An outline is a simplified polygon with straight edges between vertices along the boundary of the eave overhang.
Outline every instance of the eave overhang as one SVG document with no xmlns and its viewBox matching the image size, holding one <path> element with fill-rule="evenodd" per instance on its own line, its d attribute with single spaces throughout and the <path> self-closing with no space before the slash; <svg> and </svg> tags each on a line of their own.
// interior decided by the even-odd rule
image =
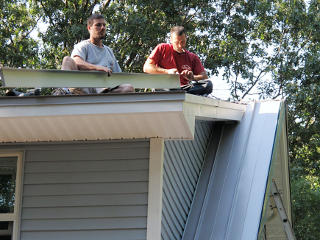
<svg viewBox="0 0 320 240">
<path fill-rule="evenodd" d="M 240 121 L 245 110 L 245 105 L 233 103 L 191 95 L 179 91 L 175 92 L 119 94 L 109 94 L 70 96 L 5 97 L 0 97 L 0 143 L 23 142 L 72 141 L 95 140 L 124 139 L 153 138 L 157 137 L 167 139 L 193 139 L 195 120 L 216 121 Z"/>
</svg>

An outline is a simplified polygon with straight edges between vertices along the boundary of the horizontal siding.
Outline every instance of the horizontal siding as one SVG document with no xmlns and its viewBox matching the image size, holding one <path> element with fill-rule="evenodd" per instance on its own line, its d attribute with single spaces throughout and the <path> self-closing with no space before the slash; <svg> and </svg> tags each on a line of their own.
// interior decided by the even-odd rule
<svg viewBox="0 0 320 240">
<path fill-rule="evenodd" d="M 116 171 L 108 172 L 107 175 L 105 171 L 99 172 L 73 172 L 71 177 L 69 173 L 65 173 L 61 172 L 57 173 L 26 173 L 24 177 L 24 184 L 47 184 L 70 183 L 98 183 L 102 182 L 106 183 L 113 182 L 127 182 L 148 181 L 148 170 L 125 170 L 123 171 Z"/>
<path fill-rule="evenodd" d="M 194 140 L 171 140 L 165 141 L 164 164 L 163 187 L 163 212 L 161 236 L 163 240 L 180 240 L 182 236 L 190 209 L 196 186 L 207 149 L 213 126 L 213 123 L 201 121 L 196 121 L 196 126 Z"/>
<path fill-rule="evenodd" d="M 85 218 L 103 218 L 122 217 L 147 216 L 146 205 L 140 206 L 106 206 L 84 207 L 66 207 L 44 208 L 24 208 L 22 215 L 22 220 L 29 219 L 62 219 Z"/>
<path fill-rule="evenodd" d="M 52 154 L 52 151 L 56 151 L 54 149 L 40 150 L 27 152 L 26 157 L 26 162 L 40 162 L 44 161 L 48 162 L 52 161 L 56 162 L 77 161 L 87 161 L 88 159 L 93 160 L 101 160 L 105 161 L 107 160 L 128 159 L 128 154 L 124 151 L 119 151 L 119 149 L 125 148 L 129 150 L 132 155 L 131 159 L 140 158 L 144 158 L 149 155 L 149 149 L 140 143 L 135 143 L 135 147 L 131 146 L 131 147 L 126 144 L 119 143 L 119 145 L 114 145 L 103 147 L 103 149 L 92 148 L 94 151 L 94 155 L 92 155 L 92 152 L 88 151 L 88 148 L 81 149 L 81 145 L 79 148 L 73 148 L 78 151 L 76 151 L 71 155 L 67 155 L 70 153 L 70 149 L 65 149 L 59 150 L 58 156 L 56 153 Z M 108 155 L 106 155 L 106 151 L 108 151 Z"/>
<path fill-rule="evenodd" d="M 146 224 L 146 217 L 136 217 L 134 218 L 124 217 L 122 218 L 104 218 L 97 221 L 97 219 L 55 219 L 43 220 L 45 219 L 37 220 L 25 220 L 21 226 L 21 230 L 36 231 L 55 231 L 66 230 L 70 231 L 75 230 L 82 230 L 84 229 L 89 230 L 110 229 L 117 229 L 121 228 L 130 229 L 134 229 L 145 228 Z"/>
<path fill-rule="evenodd" d="M 21 239 L 26 240 L 33 240 L 37 239 L 48 240 L 78 240 L 82 239 L 91 240 L 89 239 L 98 240 L 141 240 L 146 239 L 146 229 L 141 229 L 133 230 L 127 229 L 125 230 L 102 230 L 70 231 L 55 231 L 33 232 L 22 232 Z"/>
<path fill-rule="evenodd" d="M 140 204 L 147 205 L 148 193 L 142 193 L 140 194 L 97 194 L 83 195 L 85 194 L 77 195 L 73 195 L 65 196 L 67 195 L 53 196 L 24 196 L 24 206 L 27 207 L 73 207 L 96 206 L 102 206 L 135 205 Z"/>
<path fill-rule="evenodd" d="M 62 145 L 50 146 L 40 146 L 26 151 L 24 181 L 24 186 L 21 221 L 21 240 L 31 239 L 35 240 L 40 239 L 75 239 L 79 240 L 86 239 L 140 239 L 146 239 L 148 184 L 149 141 L 142 142 L 124 141 L 122 142 L 113 142 L 102 144 L 72 145 L 68 148 Z"/>
<path fill-rule="evenodd" d="M 148 160 L 146 157 L 145 159 L 133 160 L 114 160 L 106 161 L 102 160 L 98 161 L 93 160 L 83 161 L 61 162 L 56 162 L 52 161 L 48 162 L 28 162 L 25 167 L 25 173 L 50 173 L 67 172 L 71 173 L 72 172 L 86 172 L 90 171 L 101 172 L 117 171 L 124 170 L 137 170 L 148 169 Z"/>
<path fill-rule="evenodd" d="M 77 184 L 45 184 L 37 185 L 39 184 L 27 185 L 24 186 L 24 192 L 25 192 L 24 196 L 40 196 L 47 195 L 45 196 L 56 195 L 66 195 L 99 194 L 108 194 L 131 193 L 147 193 L 148 183 L 146 182 L 128 182 L 126 183 L 93 183 L 83 184 L 85 183 Z"/>
</svg>

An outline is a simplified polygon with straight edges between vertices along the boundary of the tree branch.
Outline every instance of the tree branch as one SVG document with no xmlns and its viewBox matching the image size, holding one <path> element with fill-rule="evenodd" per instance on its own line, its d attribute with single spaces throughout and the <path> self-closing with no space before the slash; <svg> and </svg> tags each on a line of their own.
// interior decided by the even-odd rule
<svg viewBox="0 0 320 240">
<path fill-rule="evenodd" d="M 243 99 L 247 94 L 248 96 L 248 94 L 252 89 L 258 82 L 260 80 L 261 76 L 265 71 L 265 69 L 263 70 L 261 70 L 259 74 L 256 78 L 256 79 L 252 84 L 242 96 L 241 99 Z"/>
<path fill-rule="evenodd" d="M 111 2 L 111 0 L 106 0 L 103 4 L 102 9 L 103 11 L 106 10 L 107 6 L 108 8 Z"/>
<path fill-rule="evenodd" d="M 54 23 L 53 19 L 51 17 L 50 13 L 46 8 L 43 3 L 44 2 L 40 0 L 40 4 L 44 11 L 48 17 L 49 18 L 49 22 L 53 25 Z"/>
<path fill-rule="evenodd" d="M 234 84 L 234 96 L 235 96 L 238 101 L 239 99 L 239 98 L 237 94 L 237 87 L 238 75 L 237 73 L 236 78 Z"/>
</svg>

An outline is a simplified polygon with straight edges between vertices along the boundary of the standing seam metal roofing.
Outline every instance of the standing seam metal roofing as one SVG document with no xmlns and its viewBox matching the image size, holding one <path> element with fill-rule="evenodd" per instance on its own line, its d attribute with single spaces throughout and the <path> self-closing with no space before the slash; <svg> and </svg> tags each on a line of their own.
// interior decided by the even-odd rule
<svg viewBox="0 0 320 240">
<path fill-rule="evenodd" d="M 279 110 L 281 106 L 281 101 L 273 101 L 250 104 L 241 122 L 236 125 L 224 125 L 216 154 L 209 155 L 204 166 L 211 168 L 209 169 L 203 169 L 198 184 L 194 200 L 203 199 L 201 206 L 194 202 L 188 218 L 185 231 L 182 240 L 200 240 L 204 239 L 213 240 L 250 240 L 257 239 L 261 216 L 269 173 L 269 167 L 271 163 L 273 148 L 278 122 Z M 209 163 L 214 161 L 212 168 Z M 208 182 L 208 185 L 199 183 Z M 214 146 L 211 151 L 216 151 Z"/>
</svg>

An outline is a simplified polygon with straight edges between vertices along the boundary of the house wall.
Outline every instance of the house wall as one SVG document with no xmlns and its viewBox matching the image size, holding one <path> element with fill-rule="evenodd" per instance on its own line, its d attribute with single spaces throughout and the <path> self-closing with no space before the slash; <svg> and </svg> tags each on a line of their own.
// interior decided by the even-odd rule
<svg viewBox="0 0 320 240">
<path fill-rule="evenodd" d="M 264 210 L 265 210 L 261 220 L 260 229 L 260 235 L 258 239 L 263 239 L 265 233 L 266 239 L 271 240 L 284 240 L 288 239 L 288 238 L 284 229 L 284 225 L 278 212 L 277 208 L 272 208 L 269 206 L 276 207 L 275 201 L 270 197 L 271 193 L 270 194 L 272 181 L 275 181 L 285 210 L 289 221 L 292 225 L 291 208 L 290 194 L 289 171 L 289 163 L 287 135 L 287 118 L 286 107 L 282 106 L 279 118 L 279 123 L 277 127 L 277 132 L 274 145 L 273 150 L 272 164 L 270 168 L 270 172 L 268 182 L 268 191 L 265 197 Z"/>
<path fill-rule="evenodd" d="M 196 121 L 196 126 L 194 140 L 165 140 L 164 163 L 163 186 L 163 200 L 162 221 L 161 236 L 163 240 L 180 240 L 182 236 L 191 205 L 197 183 L 207 150 L 207 148 L 213 127 L 213 122 Z"/>
<path fill-rule="evenodd" d="M 148 186 L 149 141 L 115 141 L 111 142 L 91 144 L 37 145 L 25 147 L 24 177 L 21 222 L 21 240 L 57 240 L 108 239 L 117 240 L 146 239 Z"/>
</svg>

